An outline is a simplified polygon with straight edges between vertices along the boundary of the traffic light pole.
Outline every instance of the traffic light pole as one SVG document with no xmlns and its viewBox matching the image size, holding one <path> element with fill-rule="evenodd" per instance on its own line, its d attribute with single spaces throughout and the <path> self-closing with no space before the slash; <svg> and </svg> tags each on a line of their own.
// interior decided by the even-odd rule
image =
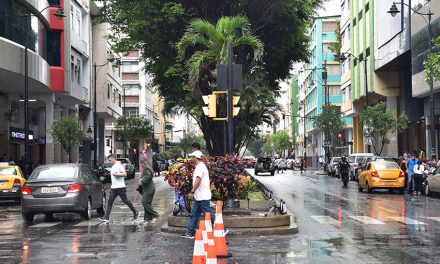
<svg viewBox="0 0 440 264">
<path fill-rule="evenodd" d="M 233 137 L 234 139 L 233 130 L 233 107 L 234 109 L 233 102 L 233 58 L 232 56 L 233 52 L 232 43 L 228 41 L 228 77 L 227 81 L 228 85 L 227 102 L 228 100 L 227 107 L 227 118 L 228 116 L 227 125 L 227 142 L 227 154 L 233 154 L 234 150 L 233 145 Z"/>
</svg>

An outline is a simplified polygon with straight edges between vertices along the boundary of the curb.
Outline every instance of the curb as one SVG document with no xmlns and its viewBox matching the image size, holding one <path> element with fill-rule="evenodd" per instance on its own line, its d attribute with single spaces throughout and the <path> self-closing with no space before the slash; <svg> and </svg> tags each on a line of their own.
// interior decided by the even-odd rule
<svg viewBox="0 0 440 264">
<path fill-rule="evenodd" d="M 294 234 L 298 233 L 298 228 L 296 224 L 292 223 L 288 228 L 284 227 L 257 228 L 227 228 L 231 231 L 227 235 L 231 237 L 248 236 L 260 236 L 279 235 L 283 235 Z M 170 227 L 167 223 L 161 227 L 161 232 L 172 233 L 178 233 L 182 234 L 186 232 L 187 228 L 177 227 Z"/>
</svg>

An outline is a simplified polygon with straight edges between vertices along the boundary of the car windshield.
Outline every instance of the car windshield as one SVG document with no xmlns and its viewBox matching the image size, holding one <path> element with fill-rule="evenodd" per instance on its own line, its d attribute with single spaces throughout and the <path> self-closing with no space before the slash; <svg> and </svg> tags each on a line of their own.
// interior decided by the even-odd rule
<svg viewBox="0 0 440 264">
<path fill-rule="evenodd" d="M 15 168 L 0 168 L 0 175 L 17 175 L 17 172 Z"/>
<path fill-rule="evenodd" d="M 34 170 L 29 179 L 31 181 L 46 181 L 67 180 L 73 180 L 77 178 L 78 176 L 77 171 L 78 167 L 68 166 L 49 166 L 47 167 L 41 167 Z"/>
<path fill-rule="evenodd" d="M 400 169 L 400 168 L 396 163 L 390 162 L 376 162 L 374 164 L 374 168 L 377 170 L 396 169 Z"/>
<path fill-rule="evenodd" d="M 272 160 L 269 158 L 258 158 L 258 162 L 269 162 Z"/>
<path fill-rule="evenodd" d="M 358 163 L 362 162 L 364 158 L 369 158 L 365 156 L 357 156 L 356 159 L 356 161 L 354 162 Z"/>
</svg>

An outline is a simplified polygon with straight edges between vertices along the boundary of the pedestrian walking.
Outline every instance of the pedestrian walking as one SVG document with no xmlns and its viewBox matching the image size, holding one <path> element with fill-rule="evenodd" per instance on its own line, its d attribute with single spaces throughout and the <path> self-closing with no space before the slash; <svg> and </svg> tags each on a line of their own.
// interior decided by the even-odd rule
<svg viewBox="0 0 440 264">
<path fill-rule="evenodd" d="M 417 165 L 414 166 L 414 171 L 413 175 L 415 186 L 414 190 L 414 194 L 419 195 L 417 194 L 421 193 L 422 189 L 423 176 L 425 172 L 425 167 L 423 163 L 419 160 L 417 164 Z"/>
<path fill-rule="evenodd" d="M 320 156 L 318 160 L 319 166 L 319 168 L 322 168 L 323 167 L 323 163 L 324 161 L 322 156 Z"/>
<path fill-rule="evenodd" d="M 151 224 L 155 222 L 160 215 L 153 209 L 152 204 L 153 199 L 155 192 L 155 187 L 153 182 L 154 172 L 150 163 L 144 156 L 141 160 L 141 163 L 144 169 L 139 180 L 138 185 L 142 185 L 142 204 L 144 208 L 144 224 Z"/>
<path fill-rule="evenodd" d="M 407 185 L 405 191 L 405 192 L 407 195 L 410 191 L 411 189 L 414 193 L 415 189 L 415 186 L 413 174 L 414 174 L 414 168 L 416 164 L 417 166 L 418 161 L 419 161 L 414 154 L 413 155 L 407 162 L 407 166 L 408 170 L 407 169 L 408 177 Z"/>
<path fill-rule="evenodd" d="M 305 167 L 305 162 L 304 158 L 301 158 L 300 163 L 300 173 L 303 173 L 303 171 L 306 172 Z"/>
<path fill-rule="evenodd" d="M 133 205 L 127 198 L 125 181 L 124 180 L 127 175 L 124 168 L 120 162 L 116 160 L 115 154 L 114 156 L 113 154 L 108 157 L 108 162 L 112 165 L 110 173 L 111 175 L 111 180 L 112 184 L 111 185 L 110 196 L 108 202 L 107 209 L 104 216 L 99 219 L 104 222 L 108 222 L 114 201 L 119 196 L 124 203 L 132 210 L 134 216 L 134 220 L 137 220 L 139 216 L 139 213 Z"/>
<path fill-rule="evenodd" d="M 209 174 L 208 170 L 203 160 L 203 153 L 199 150 L 197 150 L 188 155 L 191 157 L 195 167 L 193 174 L 193 182 L 191 192 L 188 196 L 188 199 L 194 199 L 187 228 L 187 232 L 180 237 L 185 238 L 193 239 L 195 234 L 195 230 L 200 217 L 202 213 L 211 213 L 210 203 L 211 197 Z"/>
</svg>

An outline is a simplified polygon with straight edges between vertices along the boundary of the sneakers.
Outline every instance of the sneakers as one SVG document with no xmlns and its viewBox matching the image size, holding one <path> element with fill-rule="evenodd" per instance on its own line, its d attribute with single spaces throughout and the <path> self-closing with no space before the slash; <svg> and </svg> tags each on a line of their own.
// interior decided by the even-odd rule
<svg viewBox="0 0 440 264">
<path fill-rule="evenodd" d="M 104 222 L 109 222 L 110 220 L 103 217 L 100 217 L 99 219 L 100 221 L 106 223 Z"/>
<path fill-rule="evenodd" d="M 181 238 L 190 239 L 194 239 L 194 235 L 188 234 L 190 233 L 186 233 L 180 236 Z"/>
<path fill-rule="evenodd" d="M 229 229 L 225 228 L 224 232 L 224 236 L 225 236 L 229 233 Z"/>
<path fill-rule="evenodd" d="M 134 220 L 138 220 L 140 214 L 138 210 L 134 215 Z"/>
</svg>

